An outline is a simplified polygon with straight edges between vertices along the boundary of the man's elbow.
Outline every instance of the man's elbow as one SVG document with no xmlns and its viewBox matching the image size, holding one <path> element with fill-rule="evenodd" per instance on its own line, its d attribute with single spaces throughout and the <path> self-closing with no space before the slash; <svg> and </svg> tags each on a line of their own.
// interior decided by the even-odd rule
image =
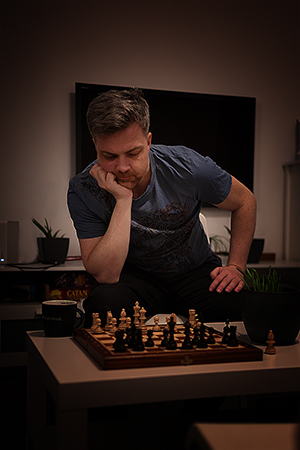
<svg viewBox="0 0 300 450">
<path fill-rule="evenodd" d="M 98 274 L 92 274 L 96 280 L 99 284 L 115 284 L 119 282 L 120 276 L 119 274 L 115 274 L 111 272 L 102 272 Z"/>
</svg>

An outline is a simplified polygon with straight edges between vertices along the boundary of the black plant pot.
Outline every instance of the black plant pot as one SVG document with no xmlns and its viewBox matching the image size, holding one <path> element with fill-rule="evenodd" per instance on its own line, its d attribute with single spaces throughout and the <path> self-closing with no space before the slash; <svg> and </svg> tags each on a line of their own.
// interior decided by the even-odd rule
<svg viewBox="0 0 300 450">
<path fill-rule="evenodd" d="M 244 325 L 248 335 L 252 341 L 261 344 L 265 344 L 270 330 L 272 330 L 274 334 L 275 345 L 289 345 L 294 343 L 300 328 L 300 291 L 291 289 L 290 291 L 274 293 L 259 292 L 244 290 L 240 293 L 242 314 Z"/>
<path fill-rule="evenodd" d="M 55 264 L 56 263 L 61 264 L 65 262 L 68 251 L 69 245 L 69 238 L 37 238 L 38 251 L 39 255 L 38 257 L 40 262 L 51 264 Z"/>
</svg>

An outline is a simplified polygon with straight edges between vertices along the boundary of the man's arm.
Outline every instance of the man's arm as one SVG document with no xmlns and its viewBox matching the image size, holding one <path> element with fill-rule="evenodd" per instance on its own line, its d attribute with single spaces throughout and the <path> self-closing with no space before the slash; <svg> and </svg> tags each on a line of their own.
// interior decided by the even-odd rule
<svg viewBox="0 0 300 450">
<path fill-rule="evenodd" d="M 127 257 L 130 237 L 131 217 L 132 195 L 132 191 L 120 185 L 116 182 L 113 174 L 107 173 L 97 163 L 90 171 L 91 175 L 97 180 L 99 185 L 115 196 L 116 203 L 108 228 L 104 236 L 88 239 L 79 239 L 82 258 L 86 270 L 94 276 L 99 283 L 117 283 L 124 264 Z"/>
<path fill-rule="evenodd" d="M 244 284 L 242 276 L 238 269 L 244 271 L 252 241 L 254 233 L 256 220 L 256 200 L 253 194 L 242 184 L 236 178 L 232 177 L 232 186 L 228 197 L 221 203 L 215 206 L 232 212 L 231 223 L 231 236 L 228 263 L 226 267 L 220 267 L 215 269 L 211 273 L 212 282 L 210 288 L 212 292 L 215 288 L 218 293 L 224 291 L 228 292 L 234 290 L 238 292 L 242 289 Z"/>
</svg>

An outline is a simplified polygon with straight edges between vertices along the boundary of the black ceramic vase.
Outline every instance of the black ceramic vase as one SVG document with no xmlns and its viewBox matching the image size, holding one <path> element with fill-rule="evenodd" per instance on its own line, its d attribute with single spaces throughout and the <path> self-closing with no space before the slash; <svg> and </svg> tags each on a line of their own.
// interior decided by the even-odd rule
<svg viewBox="0 0 300 450">
<path fill-rule="evenodd" d="M 289 345 L 294 343 L 300 329 L 300 290 L 291 290 L 284 292 L 275 293 L 248 291 L 244 289 L 240 294 L 241 302 L 241 306 L 244 325 L 248 335 L 252 341 L 261 344 L 265 344 L 270 330 L 274 332 L 275 345 Z"/>
</svg>

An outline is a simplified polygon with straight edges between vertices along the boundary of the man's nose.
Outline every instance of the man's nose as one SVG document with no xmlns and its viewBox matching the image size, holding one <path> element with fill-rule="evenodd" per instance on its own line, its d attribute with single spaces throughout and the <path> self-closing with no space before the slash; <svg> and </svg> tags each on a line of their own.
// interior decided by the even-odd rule
<svg viewBox="0 0 300 450">
<path fill-rule="evenodd" d="M 121 158 L 123 157 L 119 158 L 118 159 L 116 163 L 116 169 L 121 172 L 126 172 L 130 167 L 129 162 L 127 158 Z"/>
</svg>

